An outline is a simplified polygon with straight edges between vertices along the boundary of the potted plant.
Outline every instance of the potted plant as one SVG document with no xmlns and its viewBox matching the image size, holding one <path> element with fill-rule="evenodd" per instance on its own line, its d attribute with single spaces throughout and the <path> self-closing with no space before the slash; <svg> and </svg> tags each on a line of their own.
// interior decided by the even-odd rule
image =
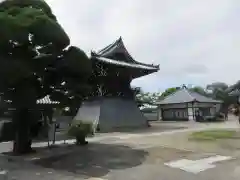
<svg viewBox="0 0 240 180">
<path fill-rule="evenodd" d="M 68 135 L 76 138 L 76 144 L 79 145 L 84 145 L 88 144 L 88 141 L 86 141 L 86 137 L 90 134 L 92 133 L 92 123 L 87 123 L 80 121 L 79 120 L 76 124 L 76 122 L 72 124 L 71 125 L 68 131 Z"/>
</svg>

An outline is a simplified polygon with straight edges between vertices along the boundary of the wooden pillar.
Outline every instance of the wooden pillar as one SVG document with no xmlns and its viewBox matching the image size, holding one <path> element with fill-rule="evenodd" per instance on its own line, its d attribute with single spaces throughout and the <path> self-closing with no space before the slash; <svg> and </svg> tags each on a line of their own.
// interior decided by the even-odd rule
<svg viewBox="0 0 240 180">
<path fill-rule="evenodd" d="M 238 120 L 240 125 L 240 96 L 238 96 L 238 102 L 237 100 L 238 104 L 237 102 L 238 106 Z"/>
<path fill-rule="evenodd" d="M 187 112 L 188 122 L 190 120 L 189 117 L 189 107 L 187 102 L 186 104 Z"/>
<path fill-rule="evenodd" d="M 240 125 L 240 105 L 238 105 L 238 119 Z"/>
<path fill-rule="evenodd" d="M 194 102 L 192 102 L 192 108 L 193 116 L 193 120 L 197 121 L 196 120 L 195 111 L 194 105 Z"/>
<path fill-rule="evenodd" d="M 187 103 L 187 107 L 186 105 L 188 113 L 188 119 L 192 121 L 195 119 L 194 116 L 194 110 L 193 103 L 190 104 L 192 105 L 188 105 L 191 103 Z"/>
<path fill-rule="evenodd" d="M 162 111 L 161 113 L 162 110 L 160 105 L 158 105 L 157 108 L 157 121 L 160 121 L 160 111 L 162 116 Z"/>
</svg>

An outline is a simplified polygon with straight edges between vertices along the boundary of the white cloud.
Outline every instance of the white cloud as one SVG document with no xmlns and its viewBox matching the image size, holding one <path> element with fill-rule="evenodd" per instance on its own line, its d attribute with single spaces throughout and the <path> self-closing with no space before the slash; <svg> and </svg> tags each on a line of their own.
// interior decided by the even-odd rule
<svg viewBox="0 0 240 180">
<path fill-rule="evenodd" d="M 73 44 L 77 45 L 88 53 L 92 50 L 98 50 L 109 44 L 120 36 L 122 36 L 126 46 L 134 58 L 138 61 L 153 64 L 160 64 L 161 70 L 157 73 L 134 81 L 134 84 L 142 86 L 147 90 L 153 91 L 165 88 L 172 85 L 189 84 L 194 84 L 203 85 L 215 81 L 223 81 L 227 83 L 234 83 L 238 78 L 238 70 L 240 66 L 240 33 L 239 35 L 240 27 L 238 18 L 240 14 L 240 0 L 145 0 L 106 0 L 102 1 L 96 0 L 48 0 L 48 1 L 63 27 L 69 35 Z"/>
</svg>

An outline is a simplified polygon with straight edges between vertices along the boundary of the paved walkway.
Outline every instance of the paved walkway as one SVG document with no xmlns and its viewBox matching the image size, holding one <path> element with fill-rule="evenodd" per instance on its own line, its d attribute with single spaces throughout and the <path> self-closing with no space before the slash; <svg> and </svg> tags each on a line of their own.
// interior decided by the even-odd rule
<svg viewBox="0 0 240 180">
<path fill-rule="evenodd" d="M 198 123 L 192 122 L 188 123 L 175 123 L 177 124 L 168 123 L 164 122 L 165 126 L 167 123 L 169 128 L 170 124 L 172 126 L 185 127 L 183 128 L 175 128 L 168 130 L 161 130 L 161 132 L 157 132 L 157 127 L 155 131 L 156 132 L 152 132 L 151 128 L 147 131 L 140 131 L 136 133 L 133 132 L 131 133 L 124 132 L 114 133 L 100 134 L 100 136 L 97 135 L 94 137 L 87 138 L 89 142 L 97 142 L 105 140 L 109 140 L 117 138 L 118 139 L 127 139 L 131 138 L 148 137 L 156 136 L 169 135 L 178 133 L 191 132 L 202 130 L 213 129 L 223 129 L 227 128 L 234 129 L 240 127 L 237 121 L 226 121 L 228 122 L 218 123 Z M 33 147 L 47 147 L 47 142 L 40 142 L 42 143 L 37 143 L 33 144 Z M 75 142 L 75 140 L 66 140 L 65 143 L 70 144 L 76 143 Z M 62 144 L 65 142 L 62 140 L 60 141 L 56 141 L 55 145 L 56 144 Z M 158 124 L 158 126 L 163 126 L 161 122 L 156 124 Z"/>
</svg>

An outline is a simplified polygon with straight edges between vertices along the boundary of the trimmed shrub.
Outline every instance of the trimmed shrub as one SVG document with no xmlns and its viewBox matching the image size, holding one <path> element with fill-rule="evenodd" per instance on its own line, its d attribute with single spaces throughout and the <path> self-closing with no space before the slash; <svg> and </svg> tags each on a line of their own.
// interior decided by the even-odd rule
<svg viewBox="0 0 240 180">
<path fill-rule="evenodd" d="M 72 137 L 75 137 L 76 139 L 76 144 L 79 145 L 84 145 L 89 143 L 86 141 L 86 137 L 91 134 L 93 133 L 92 128 L 92 123 L 85 123 L 81 121 L 76 122 L 76 120 L 70 127 L 68 131 L 68 135 Z"/>
</svg>

